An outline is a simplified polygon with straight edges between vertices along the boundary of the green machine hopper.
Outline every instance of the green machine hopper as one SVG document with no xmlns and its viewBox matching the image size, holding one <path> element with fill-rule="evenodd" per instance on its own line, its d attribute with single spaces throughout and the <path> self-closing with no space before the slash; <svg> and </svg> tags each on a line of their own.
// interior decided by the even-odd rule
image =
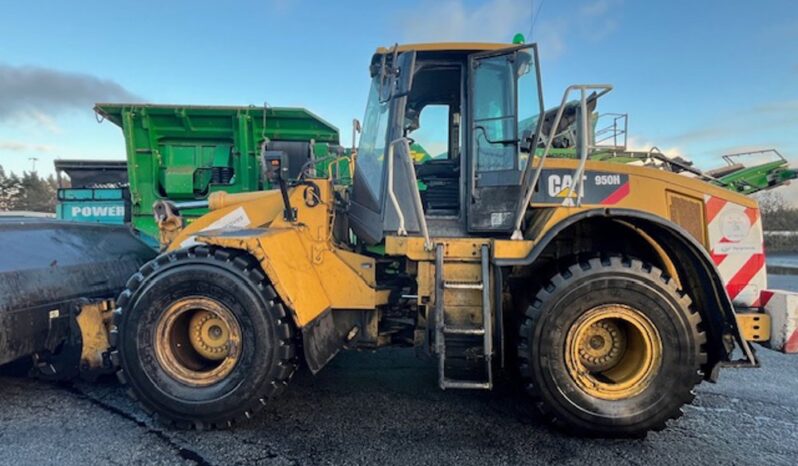
<svg viewBox="0 0 798 466">
<path fill-rule="evenodd" d="M 270 150 L 284 150 L 289 156 L 289 175 L 294 178 L 308 161 L 321 159 L 339 151 L 339 132 L 337 128 L 309 111 L 301 108 L 155 105 L 149 104 L 103 104 L 95 105 L 95 112 L 103 118 L 111 121 L 122 129 L 125 141 L 130 191 L 131 219 L 133 227 L 157 244 L 158 230 L 152 212 L 153 203 L 161 199 L 180 202 L 205 200 L 212 192 L 221 191 L 234 193 L 268 189 L 261 177 L 260 152 L 264 141 Z M 189 222 L 205 213 L 205 208 L 181 210 L 181 215 Z"/>
</svg>

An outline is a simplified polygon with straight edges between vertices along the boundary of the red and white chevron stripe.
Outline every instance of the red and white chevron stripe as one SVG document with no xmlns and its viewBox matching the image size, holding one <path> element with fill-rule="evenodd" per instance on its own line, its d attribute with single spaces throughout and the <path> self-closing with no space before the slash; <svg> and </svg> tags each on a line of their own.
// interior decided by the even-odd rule
<svg viewBox="0 0 798 466">
<path fill-rule="evenodd" d="M 763 242 L 763 231 L 759 209 L 742 206 L 714 196 L 705 195 L 706 216 L 710 254 L 724 281 L 729 296 L 735 305 L 746 307 L 761 307 L 760 296 L 761 292 L 767 289 L 767 283 Z"/>
</svg>

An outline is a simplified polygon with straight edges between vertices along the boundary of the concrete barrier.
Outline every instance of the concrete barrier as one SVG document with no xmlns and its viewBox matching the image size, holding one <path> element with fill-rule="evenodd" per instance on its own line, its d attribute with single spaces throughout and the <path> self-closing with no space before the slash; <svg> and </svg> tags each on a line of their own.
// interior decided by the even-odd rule
<svg viewBox="0 0 798 466">
<path fill-rule="evenodd" d="M 773 349 L 781 351 L 785 353 L 798 353 L 798 293 L 779 290 L 767 290 L 762 292 L 761 297 L 761 301 L 764 307 L 765 311 L 771 318 L 771 336 L 769 342 L 769 346 Z"/>
</svg>

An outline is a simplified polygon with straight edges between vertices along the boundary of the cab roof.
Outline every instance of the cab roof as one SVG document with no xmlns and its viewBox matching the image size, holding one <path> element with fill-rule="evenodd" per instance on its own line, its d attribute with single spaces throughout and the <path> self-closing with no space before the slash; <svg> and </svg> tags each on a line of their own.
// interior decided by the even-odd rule
<svg viewBox="0 0 798 466">
<path fill-rule="evenodd" d="M 427 52 L 466 51 L 487 51 L 496 50 L 516 46 L 519 44 L 505 43 L 491 43 L 469 42 L 442 42 L 440 43 L 421 43 L 397 45 L 397 52 L 402 52 L 411 50 Z M 393 52 L 393 47 L 378 47 L 374 55 L 381 55 Z"/>
</svg>

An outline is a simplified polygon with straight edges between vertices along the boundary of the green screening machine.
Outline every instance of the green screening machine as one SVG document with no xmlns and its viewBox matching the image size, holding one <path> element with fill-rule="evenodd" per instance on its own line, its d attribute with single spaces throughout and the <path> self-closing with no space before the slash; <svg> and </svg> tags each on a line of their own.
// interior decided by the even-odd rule
<svg viewBox="0 0 798 466">
<path fill-rule="evenodd" d="M 78 373 L 112 372 L 114 366 L 106 355 L 85 364 L 77 319 L 94 319 L 103 326 L 124 284 L 142 265 L 156 256 L 158 230 L 153 215 L 153 203 L 164 200 L 195 208 L 181 208 L 180 214 L 187 223 L 206 212 L 207 198 L 213 191 L 244 192 L 270 188 L 262 176 L 260 156 L 262 150 L 282 151 L 287 157 L 288 175 L 294 179 L 310 167 L 325 174 L 340 153 L 338 129 L 305 109 L 293 108 L 218 107 L 127 104 L 97 104 L 95 112 L 123 129 L 127 161 L 57 160 L 55 166 L 59 181 L 56 219 L 30 217 L 24 214 L 0 215 L 0 240 L 4 246 L 0 261 L 0 365 L 27 358 L 36 375 L 50 379 L 69 378 Z M 342 163 L 334 173 L 341 178 L 348 178 L 348 164 Z"/>
<path fill-rule="evenodd" d="M 306 165 L 341 152 L 338 128 L 303 108 L 156 105 L 148 104 L 96 104 L 95 113 L 120 127 L 124 134 L 129 185 L 129 217 L 133 227 L 151 243 L 157 244 L 158 230 L 152 213 L 153 204 L 159 200 L 168 200 L 187 205 L 192 201 L 204 201 L 212 192 L 223 191 L 234 193 L 260 190 L 269 187 L 261 175 L 260 154 L 265 145 L 267 149 L 284 151 L 288 156 L 290 177 L 295 178 Z M 206 208 L 181 209 L 181 215 L 189 222 L 205 213 Z"/>
</svg>

